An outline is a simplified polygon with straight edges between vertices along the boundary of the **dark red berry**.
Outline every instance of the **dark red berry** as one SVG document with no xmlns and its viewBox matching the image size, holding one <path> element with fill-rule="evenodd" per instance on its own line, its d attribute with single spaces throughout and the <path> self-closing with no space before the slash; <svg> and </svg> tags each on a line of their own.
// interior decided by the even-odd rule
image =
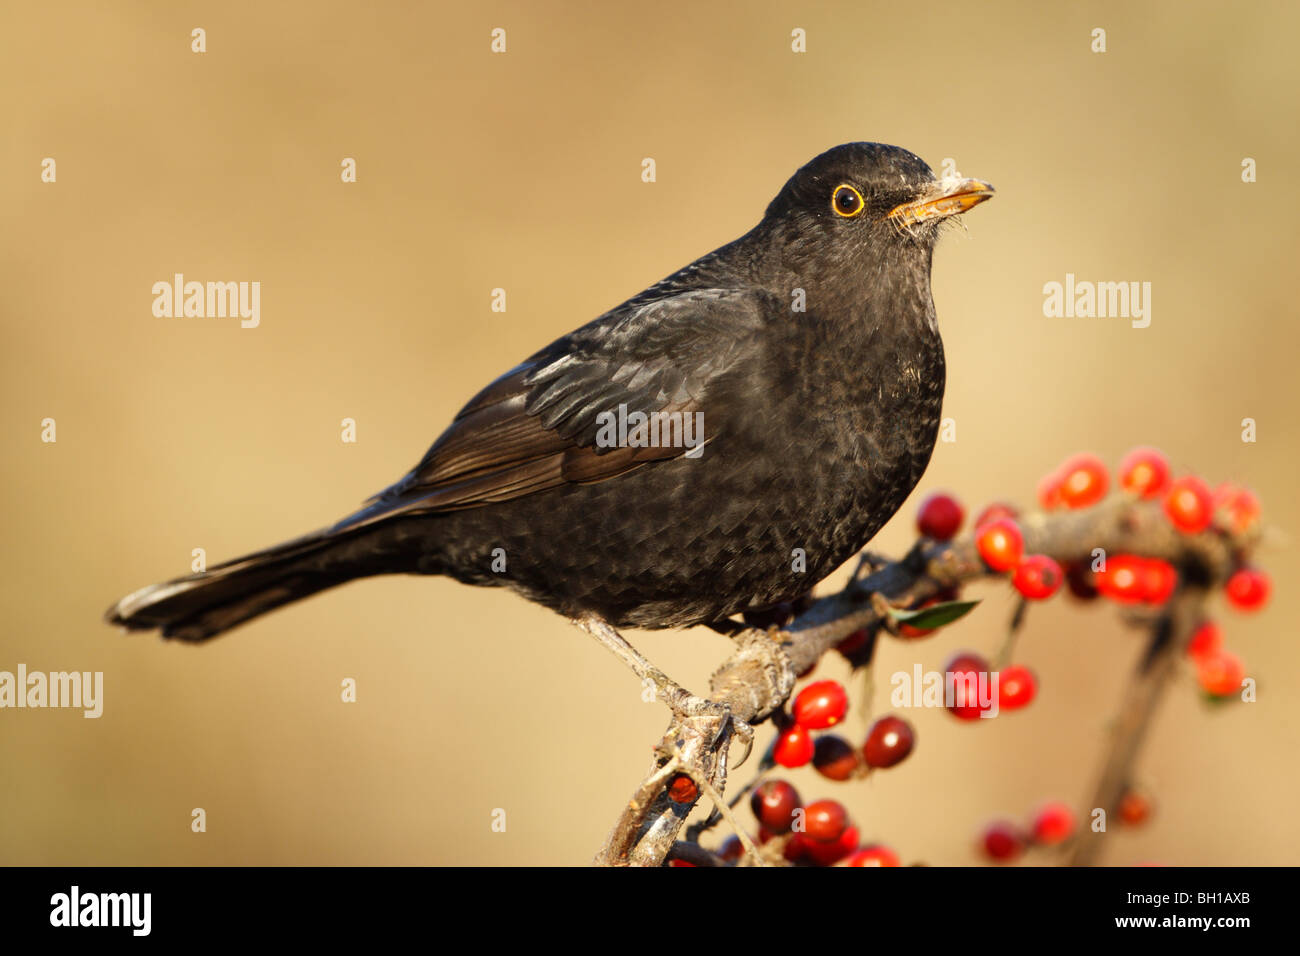
<svg viewBox="0 0 1300 956">
<path fill-rule="evenodd" d="M 1094 577 L 1089 564 L 1080 562 L 1068 565 L 1065 569 L 1066 582 L 1072 596 L 1080 600 L 1086 601 L 1095 599 L 1099 594 Z"/>
<path fill-rule="evenodd" d="M 988 672 L 988 662 L 977 654 L 962 652 L 951 657 L 945 665 L 945 694 L 951 688 L 951 700 L 946 702 L 947 709 L 960 719 L 971 720 L 979 718 L 981 714 L 991 709 L 992 699 L 987 703 L 981 702 L 981 689 L 989 697 Z"/>
<path fill-rule="evenodd" d="M 870 640 L 870 633 L 865 627 L 853 632 L 836 645 L 836 649 L 845 657 L 850 658 L 867 646 Z"/>
<path fill-rule="evenodd" d="M 807 839 L 823 843 L 832 843 L 840 839 L 849 824 L 848 811 L 836 800 L 820 800 L 809 804 L 805 809 L 804 834 Z"/>
<path fill-rule="evenodd" d="M 754 790 L 750 799 L 751 810 L 758 821 L 766 830 L 773 834 L 787 832 L 791 827 L 795 816 L 795 812 L 801 805 L 800 797 L 796 789 L 789 783 L 783 780 L 770 780 L 760 783 Z"/>
<path fill-rule="evenodd" d="M 813 760 L 813 764 L 819 773 L 830 779 L 840 781 L 846 780 L 853 776 L 859 765 L 859 758 L 856 750 L 844 738 L 831 734 L 825 734 L 816 739 Z"/>
<path fill-rule="evenodd" d="M 1024 837 L 1013 824 L 1003 821 L 991 823 L 984 831 L 981 841 L 984 852 L 991 860 L 1000 863 L 1009 862 L 1020 856 L 1024 849 Z"/>
<path fill-rule="evenodd" d="M 859 832 L 856 826 L 848 825 L 838 839 L 832 842 L 826 843 L 808 839 L 805 844 L 805 858 L 814 863 L 821 866 L 831 866 L 850 855 L 857 849 L 859 838 Z"/>
<path fill-rule="evenodd" d="M 900 717 L 889 715 L 875 721 L 869 731 L 863 747 L 863 755 L 867 764 L 874 769 L 882 769 L 894 766 L 904 760 L 912 751 L 915 741 L 914 730 L 908 722 Z"/>
<path fill-rule="evenodd" d="M 668 788 L 668 797 L 676 804 L 688 804 L 694 802 L 698 796 L 698 787 L 688 774 L 679 773 L 672 780 Z"/>
<path fill-rule="evenodd" d="M 964 517 L 964 511 L 960 504 L 952 496 L 942 493 L 933 493 L 923 501 L 918 511 L 917 526 L 919 533 L 939 541 L 948 541 L 959 531 Z"/>
</svg>

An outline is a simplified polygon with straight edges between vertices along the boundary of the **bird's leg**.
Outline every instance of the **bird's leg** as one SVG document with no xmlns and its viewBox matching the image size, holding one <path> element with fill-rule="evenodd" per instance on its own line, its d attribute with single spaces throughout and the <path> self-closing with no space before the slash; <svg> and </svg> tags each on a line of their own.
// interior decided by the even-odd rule
<svg viewBox="0 0 1300 956">
<path fill-rule="evenodd" d="M 753 730 L 746 722 L 733 717 L 726 705 L 690 693 L 637 651 L 616 629 L 599 617 L 589 616 L 573 619 L 574 624 L 592 636 L 628 666 L 642 682 L 653 686 L 657 697 L 665 702 L 677 718 L 715 718 L 718 722 L 715 744 L 730 728 L 745 747 L 744 755 L 737 766 L 748 756 L 753 740 Z"/>
<path fill-rule="evenodd" d="M 705 623 L 705 626 L 724 636 L 731 637 L 735 637 L 747 631 L 752 629 L 750 625 L 729 618 L 725 618 L 718 621 Z"/>
</svg>

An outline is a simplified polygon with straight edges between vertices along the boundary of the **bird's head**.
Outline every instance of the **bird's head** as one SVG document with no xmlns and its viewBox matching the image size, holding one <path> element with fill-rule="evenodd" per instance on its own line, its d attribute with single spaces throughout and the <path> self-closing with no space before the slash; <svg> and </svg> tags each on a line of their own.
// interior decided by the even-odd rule
<svg viewBox="0 0 1300 956">
<path fill-rule="evenodd" d="M 851 143 L 831 148 L 797 170 L 769 205 L 763 222 L 775 236 L 786 262 L 797 267 L 799 262 L 861 266 L 902 257 L 927 264 L 942 225 L 995 194 L 991 184 L 977 179 L 939 179 L 922 159 L 903 148 L 877 143 Z"/>
</svg>

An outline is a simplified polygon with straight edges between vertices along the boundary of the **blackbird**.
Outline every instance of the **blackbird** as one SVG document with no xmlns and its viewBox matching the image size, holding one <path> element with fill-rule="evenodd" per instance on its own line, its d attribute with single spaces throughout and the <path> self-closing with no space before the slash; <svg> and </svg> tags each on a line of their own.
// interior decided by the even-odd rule
<svg viewBox="0 0 1300 956">
<path fill-rule="evenodd" d="M 861 549 L 899 508 L 929 463 L 940 421 L 946 367 L 930 287 L 932 253 L 942 224 L 994 194 L 991 185 L 975 179 L 937 179 L 928 165 L 906 149 L 874 143 L 850 143 L 820 154 L 790 177 L 752 231 L 683 268 L 529 357 L 473 397 L 409 474 L 332 527 L 206 570 L 134 592 L 107 611 L 108 622 L 187 641 L 203 641 L 283 605 L 357 578 L 392 573 L 443 574 L 469 584 L 503 586 L 567 616 L 598 636 L 642 673 L 648 666 L 614 630 L 718 624 L 741 612 L 795 599 Z"/>
</svg>

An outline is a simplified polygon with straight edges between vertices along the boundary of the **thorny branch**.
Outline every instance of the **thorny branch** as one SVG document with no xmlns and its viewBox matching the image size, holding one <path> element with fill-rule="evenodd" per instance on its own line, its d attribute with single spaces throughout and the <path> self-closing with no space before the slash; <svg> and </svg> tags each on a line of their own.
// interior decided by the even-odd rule
<svg viewBox="0 0 1300 956">
<path fill-rule="evenodd" d="M 1127 693 L 1094 805 L 1112 810 L 1121 797 L 1153 710 L 1199 615 L 1207 590 L 1224 582 L 1245 543 L 1213 530 L 1189 536 L 1173 529 L 1157 504 L 1116 497 L 1082 511 L 1022 514 L 1019 519 L 1027 553 L 1046 554 L 1062 564 L 1091 561 L 1097 548 L 1109 555 L 1129 553 L 1170 561 L 1179 571 L 1183 586 L 1156 623 L 1152 644 Z M 709 698 L 727 709 L 732 718 L 754 724 L 783 707 L 799 674 L 811 668 L 822 655 L 858 629 L 878 630 L 888 606 L 912 607 L 954 586 L 995 575 L 980 561 L 972 534 L 947 543 L 921 544 L 900 561 L 871 561 L 869 575 L 855 578 L 839 592 L 818 599 L 783 630 L 744 630 L 736 636 L 737 649 L 711 677 Z M 669 857 L 705 861 L 690 845 L 676 843 L 692 805 L 672 803 L 667 794 L 667 785 L 679 772 L 690 775 L 720 811 L 726 783 L 729 725 L 707 717 L 674 719 L 657 748 L 654 768 L 633 794 L 595 860 L 598 865 L 662 865 Z M 1085 864 L 1094 859 L 1100 840 L 1078 842 L 1072 862 Z"/>
</svg>

